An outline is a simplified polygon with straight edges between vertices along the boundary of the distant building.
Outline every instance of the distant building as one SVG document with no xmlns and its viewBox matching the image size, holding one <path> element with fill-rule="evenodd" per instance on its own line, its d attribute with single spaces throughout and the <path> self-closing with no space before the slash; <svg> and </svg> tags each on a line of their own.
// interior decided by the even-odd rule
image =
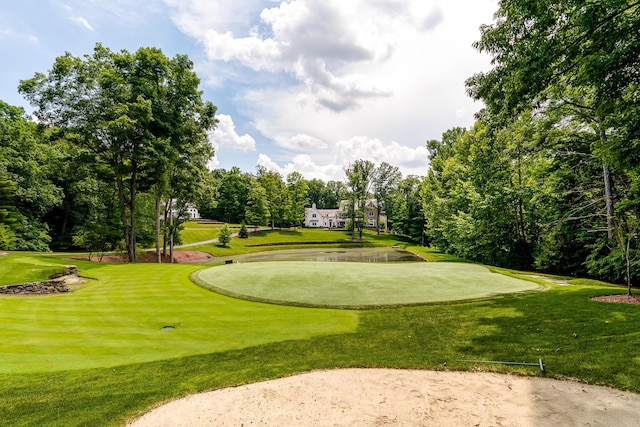
<svg viewBox="0 0 640 427">
<path fill-rule="evenodd" d="M 349 220 L 348 201 L 341 201 L 339 207 L 334 209 L 318 209 L 314 202 L 310 208 L 305 208 L 305 213 L 304 226 L 311 228 L 344 228 Z M 377 208 L 374 202 L 370 200 L 367 204 L 365 212 L 366 227 L 377 227 Z M 387 221 L 386 214 L 380 214 L 380 222 L 385 225 Z"/>
<path fill-rule="evenodd" d="M 190 219 L 200 219 L 201 217 L 197 208 L 192 203 L 188 203 L 186 206 L 186 211 L 189 216 Z"/>
</svg>

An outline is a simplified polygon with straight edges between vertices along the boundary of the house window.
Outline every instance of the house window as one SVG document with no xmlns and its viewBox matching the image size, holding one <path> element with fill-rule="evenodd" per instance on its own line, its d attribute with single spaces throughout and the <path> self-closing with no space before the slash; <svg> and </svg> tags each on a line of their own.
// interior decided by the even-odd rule
<svg viewBox="0 0 640 427">
<path fill-rule="evenodd" d="M 369 211 L 368 213 L 369 217 L 373 217 L 374 216 L 374 212 L 373 211 Z"/>
<path fill-rule="evenodd" d="M 315 213 L 311 215 L 313 216 L 311 217 L 316 218 L 316 214 Z"/>
</svg>

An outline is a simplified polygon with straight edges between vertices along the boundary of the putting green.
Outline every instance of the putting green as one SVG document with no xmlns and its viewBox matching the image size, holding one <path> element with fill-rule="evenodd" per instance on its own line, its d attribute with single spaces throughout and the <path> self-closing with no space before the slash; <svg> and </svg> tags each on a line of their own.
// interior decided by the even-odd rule
<svg viewBox="0 0 640 427">
<path fill-rule="evenodd" d="M 349 308 L 361 308 L 418 304 L 473 299 L 540 290 L 539 284 L 495 273 L 482 266 L 462 263 L 339 263 L 296 261 L 240 263 L 215 267 L 196 272 L 193 277 L 198 283 L 207 288 L 227 295 L 245 299 L 292 305 Z"/>
</svg>

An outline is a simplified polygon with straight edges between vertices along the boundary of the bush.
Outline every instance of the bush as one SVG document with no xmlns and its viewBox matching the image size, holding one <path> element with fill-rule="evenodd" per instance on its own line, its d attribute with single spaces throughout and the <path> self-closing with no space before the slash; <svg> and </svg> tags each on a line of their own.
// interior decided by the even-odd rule
<svg viewBox="0 0 640 427">
<path fill-rule="evenodd" d="M 246 226 L 244 222 L 242 222 L 240 230 L 238 234 L 239 237 L 242 238 L 248 238 L 249 236 L 249 234 Z"/>
<path fill-rule="evenodd" d="M 228 226 L 227 224 L 224 224 L 220 230 L 219 232 L 218 239 L 221 244 L 222 242 L 222 246 L 226 247 L 231 240 L 232 234 L 231 230 Z"/>
</svg>

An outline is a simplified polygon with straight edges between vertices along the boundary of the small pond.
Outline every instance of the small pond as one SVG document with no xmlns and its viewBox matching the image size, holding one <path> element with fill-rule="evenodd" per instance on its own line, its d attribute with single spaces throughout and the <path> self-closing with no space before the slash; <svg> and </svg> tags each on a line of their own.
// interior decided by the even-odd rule
<svg viewBox="0 0 640 427">
<path fill-rule="evenodd" d="M 316 248 L 273 251 L 242 255 L 234 258 L 233 262 L 295 261 L 345 262 L 369 262 L 373 263 L 386 262 L 424 262 L 423 259 L 410 252 L 400 248 L 384 247 L 377 247 L 373 248 Z"/>
</svg>

